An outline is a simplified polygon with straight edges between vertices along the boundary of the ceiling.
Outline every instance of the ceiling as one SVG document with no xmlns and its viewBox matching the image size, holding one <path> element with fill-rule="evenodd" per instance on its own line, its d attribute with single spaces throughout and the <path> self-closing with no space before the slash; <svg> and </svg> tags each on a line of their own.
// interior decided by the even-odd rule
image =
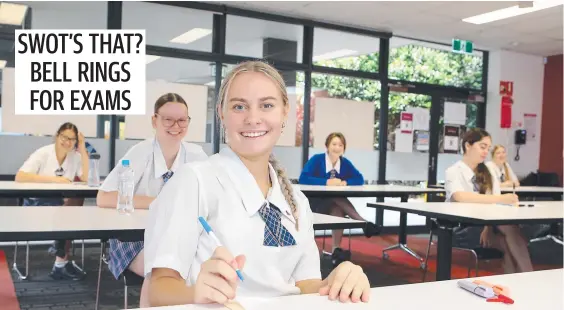
<svg viewBox="0 0 564 310">
<path fill-rule="evenodd" d="M 384 2 L 376 1 L 360 2 L 356 1 L 306 2 L 299 1 L 285 2 L 274 1 L 270 2 L 256 1 L 258 2 L 224 2 L 226 5 L 296 17 L 304 18 L 376 30 L 387 30 L 399 35 L 442 42 L 450 44 L 453 37 L 473 41 L 476 48 L 491 50 L 501 49 L 542 56 L 562 54 L 563 50 L 563 5 L 507 19 L 481 25 L 466 23 L 461 20 L 468 17 L 515 5 L 518 1 L 409 1 L 388 1 Z"/>
<path fill-rule="evenodd" d="M 511 6 L 514 2 L 228 2 L 224 4 L 260 11 L 350 25 L 357 27 L 392 31 L 400 35 L 450 44 L 452 38 L 473 40 L 476 48 L 491 50 L 504 49 L 544 56 L 562 53 L 562 6 L 481 26 L 464 23 L 461 18 L 505 7 Z M 129 29 L 145 29 L 147 44 L 211 52 L 211 35 L 188 44 L 170 43 L 171 39 L 195 28 L 212 28 L 213 13 L 150 3 L 124 1 L 122 27 Z M 297 42 L 296 51 L 296 61 L 301 62 L 303 30 L 300 26 L 229 15 L 227 19 L 226 52 L 230 54 L 262 58 L 263 39 L 269 37 Z M 53 2 L 24 2 L 33 9 L 32 29 L 105 29 L 107 21 L 107 2 Z M 214 81 L 210 64 L 206 62 L 168 58 L 161 58 L 147 65 L 147 79 L 198 84 L 205 84 Z M 358 54 L 378 52 L 380 41 L 376 38 L 317 28 L 314 35 L 314 56 L 342 49 L 354 50 Z M 450 50 L 449 46 L 437 45 L 395 37 L 390 42 L 391 48 L 407 44 L 417 44 Z M 479 56 L 481 52 L 474 51 Z"/>
</svg>

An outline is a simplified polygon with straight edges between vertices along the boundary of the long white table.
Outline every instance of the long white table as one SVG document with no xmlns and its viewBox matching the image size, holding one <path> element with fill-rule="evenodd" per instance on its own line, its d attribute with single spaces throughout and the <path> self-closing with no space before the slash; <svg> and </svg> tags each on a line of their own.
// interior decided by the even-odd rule
<svg viewBox="0 0 564 310">
<path fill-rule="evenodd" d="M 0 241 L 33 241 L 61 239 L 105 239 L 116 238 L 130 240 L 142 240 L 148 212 L 147 210 L 136 210 L 130 215 L 119 215 L 115 209 L 110 209 L 94 207 L 30 207 L 11 206 L 7 207 L 0 207 Z M 318 230 L 329 229 L 349 229 L 365 227 L 366 223 L 362 221 L 314 213 L 314 229 Z"/>
<path fill-rule="evenodd" d="M 561 200 L 561 197 L 564 193 L 564 187 L 535 186 L 520 186 L 515 188 L 515 193 L 521 197 L 533 198 L 546 197 L 557 197 L 559 198 L 554 200 Z M 502 193 L 513 193 L 513 187 L 502 187 L 501 190 Z M 431 187 L 438 189 L 444 189 L 444 185 L 434 185 Z"/>
<path fill-rule="evenodd" d="M 509 287 L 510 291 L 509 296 L 514 300 L 514 304 L 510 305 L 488 302 L 485 299 L 459 288 L 455 280 L 372 288 L 370 302 L 366 303 L 341 303 L 337 301 L 329 301 L 327 297 L 315 294 L 307 295 L 298 295 L 267 299 L 251 298 L 240 297 L 236 299 L 247 310 L 284 310 L 289 309 L 302 310 L 320 309 L 325 310 L 396 309 L 400 309 L 468 310 L 509 309 L 516 310 L 545 309 L 563 309 L 564 305 L 562 297 L 564 271 L 561 269 L 483 277 L 478 278 L 490 283 Z M 179 306 L 144 308 L 136 310 L 193 310 L 216 309 L 229 309 L 220 305 L 185 305 Z"/>
<path fill-rule="evenodd" d="M 444 189 L 434 188 L 424 188 L 412 186 L 394 185 L 373 185 L 351 186 L 326 186 L 304 185 L 293 185 L 308 197 L 345 197 L 365 197 L 382 198 L 387 198 L 400 197 L 402 202 L 407 202 L 410 195 L 435 194 L 441 194 L 445 192 Z M 398 243 L 390 246 L 383 250 L 383 259 L 388 258 L 388 251 L 399 249 L 407 253 L 418 260 L 422 264 L 423 258 L 407 246 L 407 212 L 400 212 L 400 218 L 398 238 Z M 384 211 L 376 209 L 376 225 L 383 226 Z"/>
<path fill-rule="evenodd" d="M 98 187 L 91 187 L 83 183 L 70 183 L 66 184 L 52 183 L 26 183 L 11 181 L 0 181 L 0 198 L 23 198 L 32 197 L 32 198 L 47 197 L 51 198 L 58 197 L 65 197 L 92 198 L 96 197 L 98 191 Z"/>
<path fill-rule="evenodd" d="M 368 206 L 387 210 L 406 212 L 437 219 L 438 223 L 437 274 L 437 280 L 450 280 L 452 252 L 452 240 L 453 228 L 460 224 L 469 225 L 507 225 L 530 224 L 545 224 L 562 222 L 564 215 L 563 201 L 544 201 L 542 202 L 534 202 L 535 207 L 519 207 L 495 204 L 451 203 L 369 203 Z"/>
</svg>

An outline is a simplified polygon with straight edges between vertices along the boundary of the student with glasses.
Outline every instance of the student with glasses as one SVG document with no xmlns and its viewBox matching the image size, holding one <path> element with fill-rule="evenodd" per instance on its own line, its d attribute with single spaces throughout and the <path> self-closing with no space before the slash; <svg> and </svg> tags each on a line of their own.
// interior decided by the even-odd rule
<svg viewBox="0 0 564 310">
<path fill-rule="evenodd" d="M 201 146 L 182 141 L 186 135 L 191 120 L 187 103 L 180 95 L 173 93 L 167 93 L 158 98 L 154 106 L 154 114 L 152 118 L 152 125 L 155 130 L 155 136 L 137 144 L 128 151 L 106 178 L 99 190 L 97 197 L 97 206 L 105 208 L 116 208 L 118 195 L 118 178 L 122 160 L 129 160 L 130 166 L 134 171 L 135 185 L 134 207 L 138 209 L 147 209 L 159 193 L 164 184 L 172 177 L 175 171 L 185 163 L 206 159 L 207 157 Z M 110 242 L 109 268 L 116 279 L 127 269 L 143 277 L 144 256 L 143 252 L 144 242 L 121 242 L 113 238 Z M 148 279 L 146 279 L 141 289 L 140 307 L 148 307 Z"/>
<path fill-rule="evenodd" d="M 89 167 L 88 154 L 85 145 L 84 136 L 80 133 L 75 125 L 67 122 L 61 125 L 56 134 L 55 143 L 40 148 L 33 153 L 25 162 L 16 174 L 15 182 L 61 183 L 70 183 L 76 178 L 81 181 L 86 182 L 88 178 Z M 51 248 L 50 253 L 55 254 L 55 263 L 49 276 L 56 280 L 63 279 L 78 280 L 83 278 L 85 274 L 68 261 L 70 244 L 70 240 L 57 240 Z M 69 201 L 62 198 L 28 198 L 24 200 L 24 206 L 59 206 L 68 205 Z"/>
</svg>

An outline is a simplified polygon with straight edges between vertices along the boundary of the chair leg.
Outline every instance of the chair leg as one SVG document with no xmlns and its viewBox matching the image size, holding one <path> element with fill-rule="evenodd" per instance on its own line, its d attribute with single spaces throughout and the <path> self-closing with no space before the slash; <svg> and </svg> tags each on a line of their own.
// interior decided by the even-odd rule
<svg viewBox="0 0 564 310">
<path fill-rule="evenodd" d="M 423 275 L 422 282 L 425 282 L 426 272 L 427 274 L 428 263 L 428 259 L 429 257 L 432 240 L 433 235 L 433 231 L 431 230 L 430 232 L 429 241 L 426 253 L 425 259 L 423 265 Z"/>
<path fill-rule="evenodd" d="M 474 251 L 471 252 L 474 254 L 475 262 L 475 277 L 478 277 L 479 265 L 479 261 L 477 255 Z"/>
<path fill-rule="evenodd" d="M 102 266 L 105 249 L 105 242 L 103 241 L 101 241 L 101 251 L 99 265 L 98 278 L 96 295 L 96 299 L 95 310 L 98 310 L 99 304 L 99 298 L 100 288 L 101 276 Z"/>
<path fill-rule="evenodd" d="M 126 285 L 124 285 L 124 309 L 128 309 L 128 286 Z"/>
<path fill-rule="evenodd" d="M 25 280 L 28 278 L 29 272 L 29 241 L 26 241 L 26 250 L 25 271 L 25 276 L 19 269 L 19 268 L 17 264 L 17 260 L 18 242 L 16 242 L 14 252 L 14 258 L 13 265 L 12 269 L 17 273 L 20 280 Z"/>
<path fill-rule="evenodd" d="M 470 278 L 471 276 L 472 265 L 469 263 L 468 266 L 468 272 L 467 277 Z M 469 252 L 469 260 L 470 258 L 469 262 L 472 260 L 473 257 L 472 252 Z"/>
</svg>

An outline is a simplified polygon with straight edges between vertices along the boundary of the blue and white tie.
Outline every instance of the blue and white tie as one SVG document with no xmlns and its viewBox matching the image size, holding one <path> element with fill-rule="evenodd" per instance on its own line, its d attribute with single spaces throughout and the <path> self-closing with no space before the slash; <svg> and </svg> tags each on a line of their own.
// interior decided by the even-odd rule
<svg viewBox="0 0 564 310">
<path fill-rule="evenodd" d="M 174 172 L 170 171 L 166 172 L 165 174 L 163 174 L 162 178 L 163 176 L 164 183 L 165 183 L 173 176 Z"/>
<path fill-rule="evenodd" d="M 265 203 L 259 210 L 259 213 L 266 224 L 264 234 L 264 239 L 263 246 L 282 247 L 287 246 L 296 245 L 295 239 L 287 229 L 282 225 L 281 220 L 281 212 L 277 207 L 270 203 L 269 204 Z"/>
<path fill-rule="evenodd" d="M 330 172 L 330 179 L 332 179 L 336 178 L 337 174 L 337 171 L 334 169 L 333 168 Z"/>
<path fill-rule="evenodd" d="M 476 176 L 473 176 L 471 180 L 473 184 L 473 186 L 474 192 L 478 192 L 479 194 L 480 190 L 480 185 L 477 183 Z"/>
</svg>

